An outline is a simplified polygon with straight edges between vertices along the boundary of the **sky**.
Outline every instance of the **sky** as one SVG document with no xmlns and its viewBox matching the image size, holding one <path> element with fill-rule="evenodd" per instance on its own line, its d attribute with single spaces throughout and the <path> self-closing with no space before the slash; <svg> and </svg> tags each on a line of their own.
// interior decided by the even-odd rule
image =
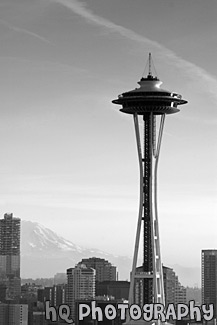
<svg viewBox="0 0 217 325">
<path fill-rule="evenodd" d="M 166 117 L 158 171 L 158 199 L 162 260 L 165 265 L 179 264 L 183 266 L 199 267 L 201 249 L 217 248 L 216 226 L 217 208 L 217 67 L 216 63 L 217 43 L 216 35 L 217 23 L 216 16 L 217 4 L 215 0 L 191 0 L 187 1 L 169 0 L 22 0 L 1 0 L 0 7 L 0 208 L 0 214 L 11 212 L 22 219 L 38 222 L 77 244 L 86 247 L 98 248 L 114 254 L 132 256 L 136 229 L 139 201 L 139 174 L 134 129 L 132 116 L 119 112 L 119 107 L 110 102 L 120 94 L 137 87 L 137 83 L 144 74 L 149 52 L 151 52 L 158 77 L 163 81 L 162 88 L 180 93 L 189 103 L 181 107 L 180 113 Z"/>
</svg>

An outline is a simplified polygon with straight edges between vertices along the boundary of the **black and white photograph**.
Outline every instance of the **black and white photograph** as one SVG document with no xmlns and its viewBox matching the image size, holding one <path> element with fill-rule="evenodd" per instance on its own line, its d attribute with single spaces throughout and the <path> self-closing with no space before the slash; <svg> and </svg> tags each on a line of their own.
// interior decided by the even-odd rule
<svg viewBox="0 0 217 325">
<path fill-rule="evenodd" d="M 0 0 L 0 325 L 60 325 L 64 324 L 83 325 L 189 325 L 193 324 L 216 325 L 217 311 L 217 58 L 217 0 Z"/>
</svg>

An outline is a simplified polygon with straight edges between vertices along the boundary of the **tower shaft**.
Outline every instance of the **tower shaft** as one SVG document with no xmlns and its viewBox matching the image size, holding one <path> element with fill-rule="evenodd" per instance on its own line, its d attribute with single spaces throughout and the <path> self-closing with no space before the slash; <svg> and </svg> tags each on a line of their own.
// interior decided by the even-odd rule
<svg viewBox="0 0 217 325">
<path fill-rule="evenodd" d="M 156 116 L 151 112 L 143 115 L 144 127 L 144 153 L 142 156 L 141 141 L 139 128 L 138 115 L 134 113 L 134 120 L 138 153 L 140 172 L 140 193 L 139 212 L 136 236 L 131 282 L 129 301 L 131 303 L 136 302 L 141 304 L 160 303 L 164 304 L 164 300 L 163 277 L 160 250 L 160 244 L 157 209 L 157 169 L 162 136 L 165 117 L 165 113 L 161 116 L 160 125 L 156 145 Z M 141 227 L 143 226 L 143 266 L 136 269 L 140 240 Z M 135 297 L 134 286 L 139 283 L 143 285 L 139 288 L 140 293 L 142 293 L 142 297 Z"/>
<path fill-rule="evenodd" d="M 153 122 L 154 117 L 152 113 L 148 113 L 143 115 L 144 127 L 144 149 L 143 168 L 143 215 L 142 219 L 143 223 L 143 272 L 153 272 L 153 260 L 152 256 L 153 252 L 152 247 L 152 211 L 152 171 L 153 165 L 152 156 L 153 136 L 155 132 Z M 143 278 L 143 303 L 152 303 L 153 279 L 149 278 Z"/>
</svg>

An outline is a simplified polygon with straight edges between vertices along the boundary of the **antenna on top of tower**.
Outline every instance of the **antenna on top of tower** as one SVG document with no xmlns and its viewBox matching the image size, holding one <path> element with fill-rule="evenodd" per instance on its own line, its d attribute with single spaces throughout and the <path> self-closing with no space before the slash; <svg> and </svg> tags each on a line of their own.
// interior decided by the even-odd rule
<svg viewBox="0 0 217 325">
<path fill-rule="evenodd" d="M 148 75 L 151 76 L 152 76 L 151 65 L 151 54 L 149 51 L 149 57 L 148 61 L 149 65 Z"/>
<path fill-rule="evenodd" d="M 149 55 L 148 60 L 145 67 L 143 74 L 143 76 L 144 76 L 148 68 L 148 72 L 147 79 L 158 79 L 157 76 L 157 74 L 154 64 L 151 54 L 151 52 L 149 52 Z M 155 76 L 153 76 L 153 71 L 154 69 Z"/>
</svg>

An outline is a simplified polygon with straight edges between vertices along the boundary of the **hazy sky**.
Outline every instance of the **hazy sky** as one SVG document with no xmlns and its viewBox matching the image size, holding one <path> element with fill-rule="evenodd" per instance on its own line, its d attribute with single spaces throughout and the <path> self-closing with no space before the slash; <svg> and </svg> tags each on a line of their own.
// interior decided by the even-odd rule
<svg viewBox="0 0 217 325">
<path fill-rule="evenodd" d="M 180 93 L 190 104 L 181 107 L 181 112 L 167 117 L 161 152 L 159 171 L 159 214 L 163 262 L 167 265 L 200 266 L 200 249 L 217 247 L 216 227 L 217 209 L 217 75 L 216 0 L 176 0 L 13 0 L 1 0 L 0 7 L 0 156 L 0 213 L 11 212 L 23 219 L 39 222 L 79 245 L 99 248 L 112 253 L 132 256 L 138 212 L 139 177 L 135 137 L 132 117 L 119 112 L 119 107 L 110 103 L 118 94 L 135 88 L 144 71 L 149 51 L 152 55 L 158 76 L 163 82 L 163 88 Z"/>
</svg>

